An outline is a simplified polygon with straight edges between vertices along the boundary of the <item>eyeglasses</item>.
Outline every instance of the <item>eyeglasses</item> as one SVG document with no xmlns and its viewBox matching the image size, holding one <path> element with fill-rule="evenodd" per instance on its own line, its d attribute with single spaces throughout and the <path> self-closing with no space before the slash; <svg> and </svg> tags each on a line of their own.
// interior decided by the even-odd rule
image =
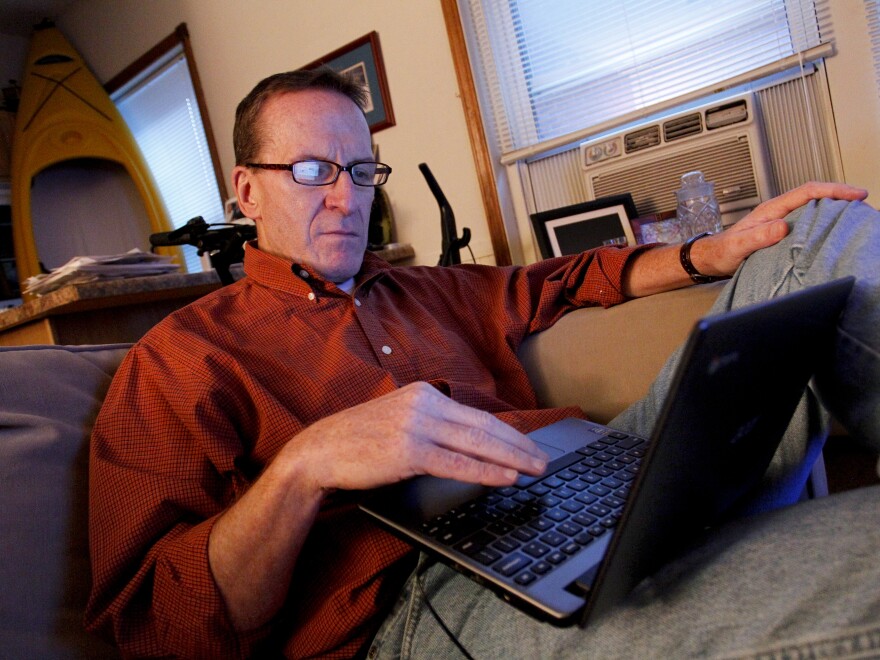
<svg viewBox="0 0 880 660">
<path fill-rule="evenodd" d="M 294 181 L 302 185 L 311 186 L 321 186 L 330 185 L 336 182 L 341 172 L 348 172 L 355 186 L 372 187 L 383 185 L 387 181 L 391 171 L 391 167 L 382 163 L 370 161 L 361 161 L 345 166 L 329 161 L 313 159 L 298 161 L 288 164 L 273 164 L 245 163 L 247 167 L 271 170 L 285 170 L 290 171 Z"/>
</svg>

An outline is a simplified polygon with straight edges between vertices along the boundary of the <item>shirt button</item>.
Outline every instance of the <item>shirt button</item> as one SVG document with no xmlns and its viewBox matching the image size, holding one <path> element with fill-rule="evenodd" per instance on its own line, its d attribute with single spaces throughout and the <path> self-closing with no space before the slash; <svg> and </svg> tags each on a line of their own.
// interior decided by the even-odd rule
<svg viewBox="0 0 880 660">
<path fill-rule="evenodd" d="M 316 296 L 314 292 L 309 292 L 307 296 L 307 297 L 310 301 L 314 301 L 316 298 Z"/>
<path fill-rule="evenodd" d="M 381 351 L 386 355 L 390 355 L 392 352 L 392 348 L 389 346 L 386 345 L 382 346 Z"/>
<path fill-rule="evenodd" d="M 358 307 L 362 306 L 361 305 L 361 303 L 359 299 L 355 298 L 354 300 L 354 304 Z"/>
<path fill-rule="evenodd" d="M 299 272 L 299 274 L 302 278 L 307 279 L 309 278 L 309 273 L 305 269 L 301 269 Z"/>
</svg>

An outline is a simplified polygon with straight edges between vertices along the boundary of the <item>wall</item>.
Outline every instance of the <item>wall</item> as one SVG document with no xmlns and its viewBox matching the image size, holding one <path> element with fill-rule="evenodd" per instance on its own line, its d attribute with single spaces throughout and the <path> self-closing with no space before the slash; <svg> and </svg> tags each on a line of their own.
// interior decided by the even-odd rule
<svg viewBox="0 0 880 660">
<path fill-rule="evenodd" d="M 875 207 L 880 208 L 880 168 L 877 163 L 880 152 L 880 89 L 874 70 L 864 2 L 860 0 L 830 0 L 837 54 L 826 61 L 836 126 L 846 182 L 866 188 L 873 193 L 869 199 Z"/>
<path fill-rule="evenodd" d="M 387 189 L 395 211 L 399 239 L 415 245 L 418 263 L 435 263 L 440 251 L 439 211 L 416 166 L 428 161 L 455 210 L 458 227 L 469 226 L 473 233 L 472 246 L 480 262 L 492 263 L 491 249 L 439 3 L 435 1 L 387 0 L 359 3 L 336 0 L 314 3 L 303 0 L 253 0 L 247 4 L 228 0 L 149 0 L 77 0 L 58 18 L 58 25 L 104 82 L 182 23 L 188 23 L 225 176 L 233 167 L 231 132 L 235 104 L 258 79 L 271 73 L 305 64 L 374 29 L 379 31 L 397 125 L 374 135 L 382 156 L 395 170 Z M 876 206 L 880 201 L 880 174 L 876 154 L 880 153 L 880 96 L 874 76 L 862 0 L 831 0 L 838 54 L 827 63 L 846 181 L 872 190 Z M 0 34 L 1 79 L 22 78 L 16 67 L 23 67 L 26 38 Z"/>
<path fill-rule="evenodd" d="M 397 125 L 374 134 L 381 158 L 395 169 L 386 189 L 394 211 L 398 240 L 414 245 L 417 263 L 436 264 L 441 249 L 440 212 L 417 166 L 427 161 L 454 209 L 459 230 L 464 226 L 472 228 L 472 250 L 481 263 L 494 263 L 491 246 L 439 1 L 377 0 L 367 3 L 332 0 L 316 3 L 299 0 L 252 0 L 246 3 L 230 0 L 77 0 L 55 22 L 102 82 L 106 81 L 183 23 L 187 23 L 224 174 L 228 179 L 234 163 L 231 139 L 235 105 L 265 75 L 302 66 L 373 30 L 378 31 Z"/>
</svg>

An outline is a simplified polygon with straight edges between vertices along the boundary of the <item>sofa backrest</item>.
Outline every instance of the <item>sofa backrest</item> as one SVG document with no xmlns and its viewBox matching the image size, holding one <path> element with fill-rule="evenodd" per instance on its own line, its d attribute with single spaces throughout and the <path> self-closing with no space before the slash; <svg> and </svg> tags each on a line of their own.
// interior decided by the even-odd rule
<svg viewBox="0 0 880 660">
<path fill-rule="evenodd" d="M 88 658 L 119 657 L 111 647 L 84 631 L 82 618 L 90 587 L 87 527 L 88 442 L 93 423 L 114 372 L 130 346 L 126 345 L 0 348 L 0 656 L 12 658 Z"/>
<path fill-rule="evenodd" d="M 577 405 L 594 421 L 606 423 L 632 403 L 644 396 L 662 366 L 676 347 L 684 341 L 698 319 L 707 312 L 724 284 L 720 282 L 681 289 L 632 300 L 610 308 L 591 307 L 572 311 L 547 330 L 529 337 L 520 348 L 519 355 L 537 395 L 540 405 L 549 407 Z"/>
</svg>

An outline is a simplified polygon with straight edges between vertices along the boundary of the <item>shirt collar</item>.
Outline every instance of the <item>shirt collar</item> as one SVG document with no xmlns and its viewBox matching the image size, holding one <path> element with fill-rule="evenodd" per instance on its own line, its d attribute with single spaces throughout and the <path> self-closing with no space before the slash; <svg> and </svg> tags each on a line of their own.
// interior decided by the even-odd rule
<svg viewBox="0 0 880 660">
<path fill-rule="evenodd" d="M 311 292 L 317 295 L 346 295 L 332 283 L 320 277 L 307 264 L 301 264 L 269 254 L 259 249 L 256 240 L 245 244 L 244 271 L 248 277 L 265 286 L 306 298 Z M 355 277 L 355 291 L 370 286 L 383 276 L 392 266 L 367 250 L 360 270 Z"/>
</svg>

